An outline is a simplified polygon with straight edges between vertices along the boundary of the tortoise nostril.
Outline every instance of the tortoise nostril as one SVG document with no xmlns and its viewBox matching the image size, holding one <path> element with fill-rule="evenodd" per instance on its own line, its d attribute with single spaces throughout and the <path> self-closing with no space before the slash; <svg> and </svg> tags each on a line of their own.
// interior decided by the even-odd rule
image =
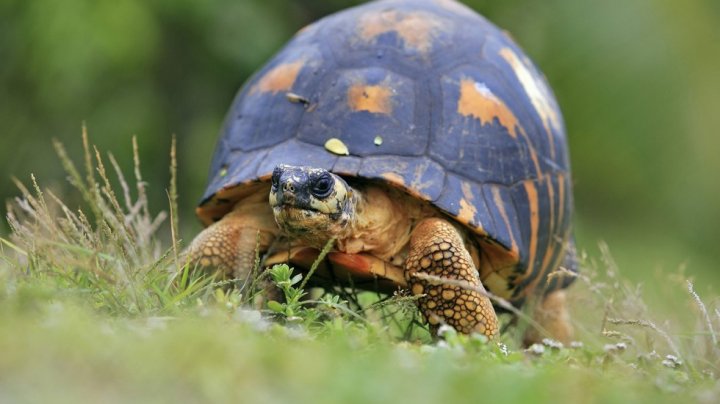
<svg viewBox="0 0 720 404">
<path fill-rule="evenodd" d="M 295 192 L 295 188 L 293 184 L 289 182 L 286 182 L 282 184 L 282 187 L 283 191 L 288 192 Z"/>
</svg>

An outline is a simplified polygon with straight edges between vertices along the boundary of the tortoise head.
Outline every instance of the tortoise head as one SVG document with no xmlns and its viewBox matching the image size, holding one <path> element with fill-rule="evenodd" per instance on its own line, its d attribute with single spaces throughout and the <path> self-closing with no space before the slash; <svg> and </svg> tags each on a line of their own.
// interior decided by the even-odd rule
<svg viewBox="0 0 720 404">
<path fill-rule="evenodd" d="M 352 188 L 340 177 L 324 169 L 301 166 L 278 165 L 274 170 L 271 178 L 272 183 L 269 200 L 276 221 L 282 230 L 293 238 L 298 238 L 314 246 L 321 247 L 330 237 L 341 237 L 355 217 L 356 195 Z"/>
</svg>

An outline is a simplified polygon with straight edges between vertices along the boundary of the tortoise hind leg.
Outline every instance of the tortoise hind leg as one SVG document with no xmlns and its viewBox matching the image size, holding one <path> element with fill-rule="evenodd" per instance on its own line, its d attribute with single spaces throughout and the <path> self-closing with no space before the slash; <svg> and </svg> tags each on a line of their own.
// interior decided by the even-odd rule
<svg viewBox="0 0 720 404">
<path fill-rule="evenodd" d="M 533 320 L 541 326 L 549 335 L 549 337 L 566 345 L 571 342 L 574 334 L 567 308 L 565 290 L 555 290 L 546 295 L 540 303 L 535 306 L 533 313 Z M 526 346 L 541 342 L 542 337 L 536 328 L 529 327 L 525 333 L 522 343 Z"/>
<path fill-rule="evenodd" d="M 416 274 L 424 273 L 436 277 L 460 281 L 480 290 L 484 291 L 478 273 L 458 231 L 448 221 L 438 218 L 429 218 L 420 222 L 413 231 L 410 242 L 410 249 L 405 268 L 405 276 L 413 295 L 422 295 L 418 301 L 419 308 L 430 325 L 434 334 L 440 325 L 444 323 L 465 334 L 476 332 L 492 337 L 498 333 L 498 321 L 490 300 L 478 291 L 456 285 L 444 284 L 440 281 L 435 282 L 417 277 Z"/>
<path fill-rule="evenodd" d="M 574 281 L 575 277 L 571 275 L 561 273 L 555 277 L 550 283 L 548 292 L 542 297 L 542 301 L 537 304 L 533 311 L 533 319 L 548 333 L 550 337 L 564 344 L 570 343 L 574 337 L 574 332 L 567 307 L 566 294 L 564 289 Z M 567 245 L 567 251 L 563 264 L 560 266 L 571 273 L 577 273 L 579 265 L 573 238 L 571 238 Z M 542 337 L 538 331 L 532 327 L 527 329 L 523 341 L 524 345 L 528 346 L 534 343 L 541 342 Z"/>
</svg>

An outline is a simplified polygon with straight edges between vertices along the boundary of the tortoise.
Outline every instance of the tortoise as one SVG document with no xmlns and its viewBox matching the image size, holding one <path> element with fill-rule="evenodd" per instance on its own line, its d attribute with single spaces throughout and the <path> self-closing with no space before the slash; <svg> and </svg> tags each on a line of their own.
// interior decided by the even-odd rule
<svg viewBox="0 0 720 404">
<path fill-rule="evenodd" d="M 335 244 L 312 279 L 318 283 L 331 282 L 387 292 L 402 288 L 417 296 L 418 307 L 434 332 L 444 323 L 463 333 L 477 332 L 493 338 L 498 332 L 498 320 L 487 291 L 519 307 L 532 300 L 535 319 L 555 338 L 565 342 L 572 336 L 563 291 L 572 281 L 576 267 L 571 228 L 572 202 L 570 166 L 563 119 L 545 78 L 507 33 L 455 0 L 384 0 L 371 2 L 330 15 L 300 30 L 282 49 L 241 88 L 228 113 L 212 161 L 207 188 L 196 213 L 206 227 L 189 246 L 190 258 L 203 267 L 214 268 L 228 277 L 246 278 L 253 266 L 257 247 L 265 258 L 265 265 L 284 261 L 306 271 L 329 239 Z"/>
</svg>

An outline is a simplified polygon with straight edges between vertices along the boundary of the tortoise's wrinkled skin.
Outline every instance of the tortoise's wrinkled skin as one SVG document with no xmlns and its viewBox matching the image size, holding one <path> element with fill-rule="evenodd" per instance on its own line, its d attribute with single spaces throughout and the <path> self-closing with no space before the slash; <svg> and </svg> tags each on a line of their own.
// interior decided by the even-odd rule
<svg viewBox="0 0 720 404">
<path fill-rule="evenodd" d="M 389 284 L 417 289 L 415 281 L 397 275 L 397 268 L 408 273 L 408 251 L 415 251 L 409 237 L 423 218 L 441 217 L 459 231 L 464 244 L 457 254 L 468 267 L 471 263 L 479 275 L 478 285 L 518 306 L 534 296 L 548 296 L 557 301 L 574 277 L 563 275 L 547 277 L 560 266 L 575 271 L 570 224 L 572 200 L 569 160 L 562 116 L 543 76 L 510 37 L 476 13 L 452 0 L 388 0 L 368 3 L 325 18 L 305 28 L 242 88 L 230 110 L 213 159 L 209 183 L 197 213 L 206 225 L 216 222 L 248 223 L 256 220 L 234 213 L 250 196 L 267 191 L 274 169 L 283 164 L 331 171 L 353 187 L 377 184 L 374 192 L 401 193 L 389 199 L 420 206 L 426 211 L 394 234 L 406 246 L 402 258 L 336 246 L 339 255 L 330 255 L 353 274 L 359 265 L 370 268 Z M 323 146 L 330 138 L 337 138 L 349 148 L 349 156 L 335 155 Z M 286 228 L 269 236 L 266 249 L 273 250 L 272 239 L 298 239 L 297 230 Z M 432 303 L 444 309 L 444 303 L 425 293 L 425 312 Z M 213 256 L 201 255 L 202 242 L 195 242 L 194 257 L 212 261 Z M 272 217 L 271 207 L 257 208 L 254 216 Z M 569 333 L 564 324 L 550 321 L 548 327 Z M 453 265 L 441 267 L 432 269 L 450 277 Z M 452 310 L 440 320 L 455 319 L 456 298 Z M 550 304 L 551 310 L 561 313 L 565 305 Z M 451 325 L 468 332 L 458 319 Z M 463 307 L 473 299 L 460 299 Z M 374 198 L 361 195 L 371 205 Z M 565 318 L 551 313 L 547 318 Z M 461 319 L 475 314 L 460 313 Z"/>
</svg>

